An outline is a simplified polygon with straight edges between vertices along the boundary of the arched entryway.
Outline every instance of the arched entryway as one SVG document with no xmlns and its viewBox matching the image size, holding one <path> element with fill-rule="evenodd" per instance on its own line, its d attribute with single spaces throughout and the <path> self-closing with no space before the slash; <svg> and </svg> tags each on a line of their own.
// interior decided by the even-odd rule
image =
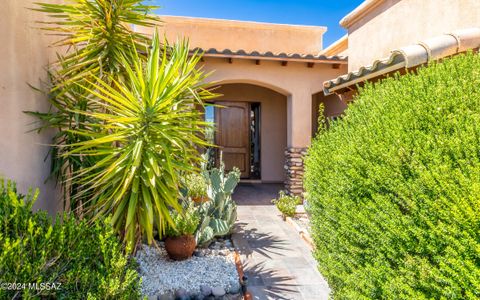
<svg viewBox="0 0 480 300">
<path fill-rule="evenodd" d="M 284 152 L 287 147 L 287 96 L 268 88 L 253 83 L 223 83 L 214 90 L 221 95 L 213 101 L 221 107 L 215 107 L 213 115 L 207 116 L 216 122 L 215 142 L 223 151 L 223 159 L 227 168 L 240 167 L 243 179 L 257 180 L 263 182 L 285 182 L 285 172 L 284 168 L 285 156 Z"/>
</svg>

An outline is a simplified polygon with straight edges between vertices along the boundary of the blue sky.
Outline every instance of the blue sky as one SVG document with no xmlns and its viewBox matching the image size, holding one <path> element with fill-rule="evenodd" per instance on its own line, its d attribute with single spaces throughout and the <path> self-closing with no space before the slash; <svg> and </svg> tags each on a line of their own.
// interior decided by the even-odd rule
<svg viewBox="0 0 480 300">
<path fill-rule="evenodd" d="M 237 1 L 227 0 L 151 0 L 144 3 L 149 4 L 154 4 L 163 7 L 156 12 L 159 14 L 198 17 L 230 19 L 252 21 L 289 24 L 310 25 L 318 25 L 328 27 L 328 31 L 324 36 L 324 47 L 326 47 L 346 33 L 344 29 L 338 24 L 342 18 L 360 4 L 363 0 L 270 0 L 239 0 Z"/>
</svg>

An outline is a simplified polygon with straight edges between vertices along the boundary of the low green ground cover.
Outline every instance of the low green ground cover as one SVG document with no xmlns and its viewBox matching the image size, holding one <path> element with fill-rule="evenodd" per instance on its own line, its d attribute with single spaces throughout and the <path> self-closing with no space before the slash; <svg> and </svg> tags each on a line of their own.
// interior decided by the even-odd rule
<svg viewBox="0 0 480 300">
<path fill-rule="evenodd" d="M 44 211 L 32 212 L 32 207 L 36 199 L 37 194 L 22 195 L 18 194 L 13 183 L 1 181 L 0 189 L 0 283 L 11 285 L 0 288 L 0 299 L 37 299 L 44 298 L 67 299 L 138 299 L 140 282 L 134 263 L 124 253 L 122 244 L 112 227 L 109 220 L 99 220 L 91 224 L 76 219 L 66 214 L 57 216 L 55 223 Z"/>
</svg>

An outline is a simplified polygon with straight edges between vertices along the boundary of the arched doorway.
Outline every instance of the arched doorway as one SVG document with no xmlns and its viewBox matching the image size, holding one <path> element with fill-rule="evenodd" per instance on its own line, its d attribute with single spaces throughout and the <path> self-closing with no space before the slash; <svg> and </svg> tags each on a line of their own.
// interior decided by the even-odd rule
<svg viewBox="0 0 480 300">
<path fill-rule="evenodd" d="M 258 180 L 262 182 L 284 182 L 285 178 L 284 162 L 285 158 L 284 152 L 287 146 L 287 96 L 268 88 L 248 83 L 227 83 L 219 86 L 214 91 L 222 95 L 213 101 L 220 106 L 214 108 L 212 112 L 207 112 L 206 116 L 216 123 L 215 142 L 223 152 L 223 160 L 227 170 L 237 166 L 241 171 L 243 179 Z"/>
</svg>

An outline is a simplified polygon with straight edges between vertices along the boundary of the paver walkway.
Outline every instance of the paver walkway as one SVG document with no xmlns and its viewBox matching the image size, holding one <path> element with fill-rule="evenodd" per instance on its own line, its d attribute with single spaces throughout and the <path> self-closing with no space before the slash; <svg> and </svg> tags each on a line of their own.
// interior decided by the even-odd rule
<svg viewBox="0 0 480 300">
<path fill-rule="evenodd" d="M 240 184 L 233 197 L 237 204 L 238 215 L 236 232 L 232 237 L 235 246 L 240 254 L 244 268 L 245 274 L 248 278 L 248 290 L 254 295 L 253 299 L 303 299 L 307 300 L 328 299 L 330 290 L 326 281 L 317 270 L 316 263 L 306 242 L 301 239 L 292 226 L 282 220 L 279 211 L 271 203 L 271 199 L 275 198 L 282 186 L 275 184 Z"/>
</svg>

